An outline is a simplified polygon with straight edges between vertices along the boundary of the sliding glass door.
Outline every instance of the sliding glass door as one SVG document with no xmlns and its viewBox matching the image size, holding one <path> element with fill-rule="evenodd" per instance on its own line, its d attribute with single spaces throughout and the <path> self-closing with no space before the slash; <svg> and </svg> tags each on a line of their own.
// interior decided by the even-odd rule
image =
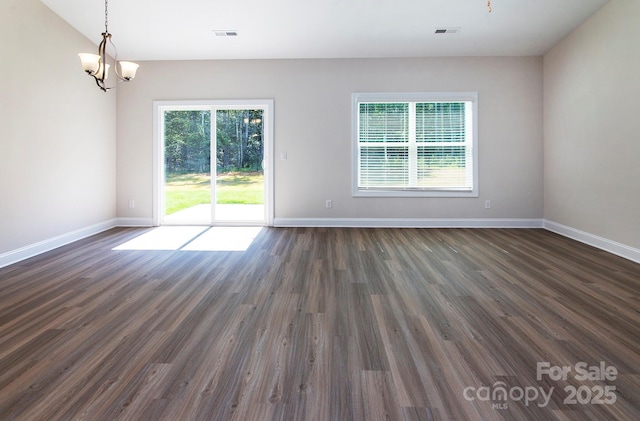
<svg viewBox="0 0 640 421">
<path fill-rule="evenodd" d="M 266 146 L 269 142 L 269 105 L 262 102 L 224 103 L 217 102 L 210 104 L 156 104 L 156 113 L 159 121 L 157 147 L 159 154 L 157 175 L 160 180 L 157 197 L 158 223 L 177 225 L 264 225 L 270 223 L 267 205 L 270 201 L 265 156 Z"/>
</svg>

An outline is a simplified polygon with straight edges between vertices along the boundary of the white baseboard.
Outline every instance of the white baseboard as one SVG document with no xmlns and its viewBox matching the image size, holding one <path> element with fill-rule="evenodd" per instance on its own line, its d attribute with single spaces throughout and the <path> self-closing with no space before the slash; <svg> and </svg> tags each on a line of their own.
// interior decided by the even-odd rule
<svg viewBox="0 0 640 421">
<path fill-rule="evenodd" d="M 112 228 L 117 225 L 117 220 L 114 219 L 83 228 L 32 244 L 26 246 L 6 253 L 0 254 L 0 268 L 7 266 L 57 248 L 81 239 L 94 235 Z"/>
<path fill-rule="evenodd" d="M 564 236 L 589 245 L 614 254 L 635 262 L 640 263 L 640 249 L 635 248 L 589 233 L 548 220 L 543 220 L 543 227 L 548 230 Z"/>
<path fill-rule="evenodd" d="M 121 227 L 149 227 L 153 226 L 153 222 L 152 218 L 118 218 L 116 221 L 116 226 Z"/>
<path fill-rule="evenodd" d="M 543 223 L 541 219 L 455 219 L 421 218 L 410 219 L 402 218 L 274 218 L 274 227 L 350 227 L 391 228 L 543 228 Z"/>
<path fill-rule="evenodd" d="M 279 227 L 359 227 L 382 228 L 542 228 L 595 247 L 630 260 L 640 263 L 640 249 L 635 248 L 551 221 L 539 219 L 452 219 L 424 218 L 409 219 L 395 218 L 274 218 L 274 226 Z M 0 268 L 7 266 L 73 242 L 99 233 L 118 226 L 125 227 L 145 227 L 154 226 L 151 218 L 117 218 L 67 233 L 5 253 L 0 255 Z"/>
</svg>

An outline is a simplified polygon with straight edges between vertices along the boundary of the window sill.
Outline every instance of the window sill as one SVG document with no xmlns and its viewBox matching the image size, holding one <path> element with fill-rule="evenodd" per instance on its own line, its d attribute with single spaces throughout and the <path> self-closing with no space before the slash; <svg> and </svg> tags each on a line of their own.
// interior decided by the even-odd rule
<svg viewBox="0 0 640 421">
<path fill-rule="evenodd" d="M 419 190 L 413 189 L 391 190 L 359 189 L 353 192 L 352 197 L 357 198 L 363 197 L 382 198 L 474 198 L 479 197 L 477 190 Z"/>
</svg>

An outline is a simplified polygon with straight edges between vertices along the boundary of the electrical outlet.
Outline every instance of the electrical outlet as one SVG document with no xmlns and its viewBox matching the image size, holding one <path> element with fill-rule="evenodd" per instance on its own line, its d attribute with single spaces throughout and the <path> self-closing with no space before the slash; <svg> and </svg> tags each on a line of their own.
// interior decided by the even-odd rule
<svg viewBox="0 0 640 421">
<path fill-rule="evenodd" d="M 287 152 L 281 152 L 280 155 L 281 160 L 287 160 Z"/>
<path fill-rule="evenodd" d="M 490 209 L 491 207 L 491 201 L 489 200 L 485 200 L 485 209 Z"/>
<path fill-rule="evenodd" d="M 135 208 L 135 200 L 129 200 L 129 208 L 133 208 L 131 209 Z"/>
<path fill-rule="evenodd" d="M 326 200 L 326 208 L 332 208 L 332 200 Z"/>
</svg>

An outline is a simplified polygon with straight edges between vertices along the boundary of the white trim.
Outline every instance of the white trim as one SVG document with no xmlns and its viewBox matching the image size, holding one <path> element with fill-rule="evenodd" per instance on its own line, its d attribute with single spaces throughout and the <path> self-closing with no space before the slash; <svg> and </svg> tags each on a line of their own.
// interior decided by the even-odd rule
<svg viewBox="0 0 640 421">
<path fill-rule="evenodd" d="M 152 161 L 152 226 L 159 226 L 161 217 L 164 212 L 163 205 L 164 201 L 163 196 L 163 178 L 160 174 L 164 160 L 164 151 L 160 139 L 164 137 L 164 123 L 162 118 L 160 118 L 160 111 L 161 101 L 153 101 L 153 138 Z"/>
<path fill-rule="evenodd" d="M 274 218 L 274 226 L 279 227 L 348 227 L 395 228 L 543 228 L 542 219 L 450 219 L 428 218 L 339 218 Z"/>
<path fill-rule="evenodd" d="M 640 263 L 640 249 L 635 248 L 573 228 L 552 221 L 539 219 L 455 219 L 421 218 L 410 219 L 396 218 L 275 218 L 273 224 L 277 227 L 360 227 L 383 228 L 542 228 L 572 239 L 592 246 L 635 262 Z M 32 244 L 0 255 L 0 268 L 16 263 L 115 227 L 148 227 L 153 225 L 153 220 L 149 218 L 116 218 Z"/>
<path fill-rule="evenodd" d="M 148 227 L 155 226 L 154 223 L 153 218 L 117 218 L 117 227 Z"/>
<path fill-rule="evenodd" d="M 543 227 L 548 230 L 572 239 L 600 249 L 627 259 L 635 262 L 640 263 L 640 249 L 634 248 L 630 246 L 592 234 L 567 226 L 551 221 L 545 219 L 543 222 Z"/>
<path fill-rule="evenodd" d="M 478 92 L 422 92 L 376 93 L 369 92 L 365 93 L 352 93 L 352 118 L 351 138 L 352 197 L 356 198 L 367 197 L 442 197 L 475 198 L 479 197 L 479 97 Z M 467 114 L 467 122 L 472 127 L 466 151 L 471 153 L 472 171 L 472 190 L 422 188 L 394 189 L 359 189 L 358 184 L 360 165 L 358 134 L 359 126 L 359 102 L 399 102 L 441 102 L 460 101 L 471 102 L 472 112 Z M 411 149 L 411 141 L 406 146 Z M 413 129 L 410 123 L 409 131 Z"/>
<path fill-rule="evenodd" d="M 0 268 L 19 262 L 38 255 L 55 249 L 68 244 L 113 228 L 117 226 L 117 218 L 86 227 L 32 244 L 23 247 L 15 250 L 0 254 Z"/>
</svg>

